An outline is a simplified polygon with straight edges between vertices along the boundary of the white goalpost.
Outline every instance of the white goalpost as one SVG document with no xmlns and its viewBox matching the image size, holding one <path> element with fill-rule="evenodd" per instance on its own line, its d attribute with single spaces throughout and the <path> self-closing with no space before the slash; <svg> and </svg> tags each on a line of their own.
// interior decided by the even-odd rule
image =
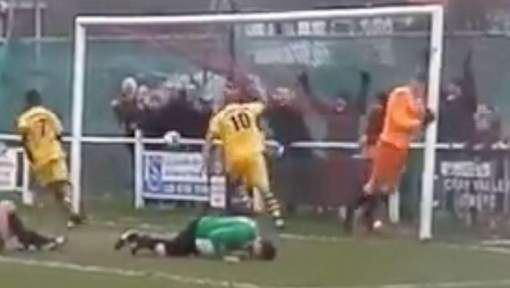
<svg viewBox="0 0 510 288">
<path fill-rule="evenodd" d="M 79 16 L 75 18 L 74 37 L 74 50 L 72 120 L 71 155 L 71 172 L 72 182 L 76 195 L 73 199 L 73 209 L 79 212 L 82 193 L 81 189 L 82 161 L 82 143 L 129 143 L 135 145 L 135 162 L 141 161 L 136 155 L 140 153 L 140 146 L 135 143 L 145 143 L 152 140 L 140 139 L 139 135 L 132 138 L 120 137 L 89 137 L 84 135 L 83 130 L 85 86 L 85 74 L 87 63 L 87 32 L 89 27 L 106 26 L 113 26 L 199 24 L 259 23 L 281 21 L 321 20 L 344 17 L 363 17 L 405 15 L 422 15 L 429 16 L 431 25 L 429 42 L 428 93 L 428 107 L 434 111 L 438 111 L 443 47 L 443 7 L 438 5 L 386 7 L 351 9 L 345 9 L 260 13 L 221 14 L 205 15 L 167 16 Z M 432 238 L 432 219 L 435 160 L 437 144 L 437 120 L 429 126 L 423 145 L 425 159 L 424 163 L 421 194 L 419 238 L 425 240 Z M 331 147 L 346 148 L 358 147 L 353 143 L 330 143 Z M 320 147 L 329 143 L 295 143 L 296 146 Z M 135 189 L 139 189 L 140 176 L 136 174 Z M 136 202 L 142 201 L 137 193 Z"/>
</svg>

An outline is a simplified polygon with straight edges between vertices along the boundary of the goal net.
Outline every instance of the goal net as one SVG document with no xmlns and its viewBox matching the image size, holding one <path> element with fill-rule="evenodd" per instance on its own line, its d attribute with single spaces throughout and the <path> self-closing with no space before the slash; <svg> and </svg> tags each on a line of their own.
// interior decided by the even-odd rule
<svg viewBox="0 0 510 288">
<path fill-rule="evenodd" d="M 222 179 L 220 171 L 209 184 L 200 171 L 200 151 L 209 117 L 222 106 L 223 85 L 228 78 L 243 84 L 245 94 L 265 100 L 268 108 L 262 124 L 269 137 L 285 146 L 285 154 L 268 158 L 272 189 L 290 213 L 330 213 L 351 203 L 366 182 L 367 162 L 361 157 L 358 142 L 366 124 L 367 113 L 378 100 L 376 96 L 423 74 L 427 89 L 427 104 L 432 111 L 437 111 L 442 52 L 443 26 L 443 11 L 441 6 L 409 6 L 359 9 L 322 10 L 274 13 L 150 16 L 78 16 L 75 21 L 72 127 L 70 152 L 72 180 L 78 196 L 74 204 L 77 209 L 81 200 L 89 207 L 98 199 L 114 202 L 131 201 L 136 208 L 161 202 L 176 205 L 214 200 L 221 201 Z M 420 223 L 419 234 L 421 239 L 431 238 L 436 135 L 436 124 L 432 123 L 415 146 L 398 197 L 392 197 L 390 219 L 396 221 L 403 216 Z M 181 136 L 181 145 L 165 145 L 163 137 L 167 131 L 177 131 Z M 406 215 L 399 215 L 399 207 L 408 206 Z"/>
</svg>

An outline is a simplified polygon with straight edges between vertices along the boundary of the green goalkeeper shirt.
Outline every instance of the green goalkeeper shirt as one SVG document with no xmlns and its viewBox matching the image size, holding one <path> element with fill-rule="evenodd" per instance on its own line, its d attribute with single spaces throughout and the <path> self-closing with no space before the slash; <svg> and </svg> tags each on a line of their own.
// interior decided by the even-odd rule
<svg viewBox="0 0 510 288">
<path fill-rule="evenodd" d="M 195 242 L 198 252 L 203 255 L 212 256 L 222 256 L 232 251 L 244 250 L 249 247 L 258 236 L 258 232 L 257 223 L 252 219 L 245 217 L 233 217 L 207 216 L 201 218 L 197 224 L 195 232 Z"/>
</svg>

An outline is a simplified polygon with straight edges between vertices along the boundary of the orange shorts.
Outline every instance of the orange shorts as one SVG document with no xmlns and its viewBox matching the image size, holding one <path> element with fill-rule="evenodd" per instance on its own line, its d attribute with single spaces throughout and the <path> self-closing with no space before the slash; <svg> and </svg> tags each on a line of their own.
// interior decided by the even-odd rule
<svg viewBox="0 0 510 288">
<path fill-rule="evenodd" d="M 389 143 L 380 141 L 375 149 L 370 180 L 371 183 L 375 191 L 380 191 L 386 193 L 394 193 L 399 185 L 400 179 L 405 167 L 408 156 L 408 149 L 400 149 Z"/>
</svg>

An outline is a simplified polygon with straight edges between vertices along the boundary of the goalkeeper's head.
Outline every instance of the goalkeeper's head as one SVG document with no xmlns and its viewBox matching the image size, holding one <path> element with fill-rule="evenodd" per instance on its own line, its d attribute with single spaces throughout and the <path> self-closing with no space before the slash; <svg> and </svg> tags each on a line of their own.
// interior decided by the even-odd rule
<svg viewBox="0 0 510 288">
<path fill-rule="evenodd" d="M 275 259 L 277 252 L 276 248 L 272 242 L 270 240 L 261 238 L 257 238 L 251 247 L 251 253 L 253 258 L 263 260 L 270 261 Z"/>
<path fill-rule="evenodd" d="M 38 90 L 32 89 L 25 93 L 25 97 L 26 107 L 28 109 L 33 107 L 42 105 L 42 99 L 41 95 Z"/>
</svg>

